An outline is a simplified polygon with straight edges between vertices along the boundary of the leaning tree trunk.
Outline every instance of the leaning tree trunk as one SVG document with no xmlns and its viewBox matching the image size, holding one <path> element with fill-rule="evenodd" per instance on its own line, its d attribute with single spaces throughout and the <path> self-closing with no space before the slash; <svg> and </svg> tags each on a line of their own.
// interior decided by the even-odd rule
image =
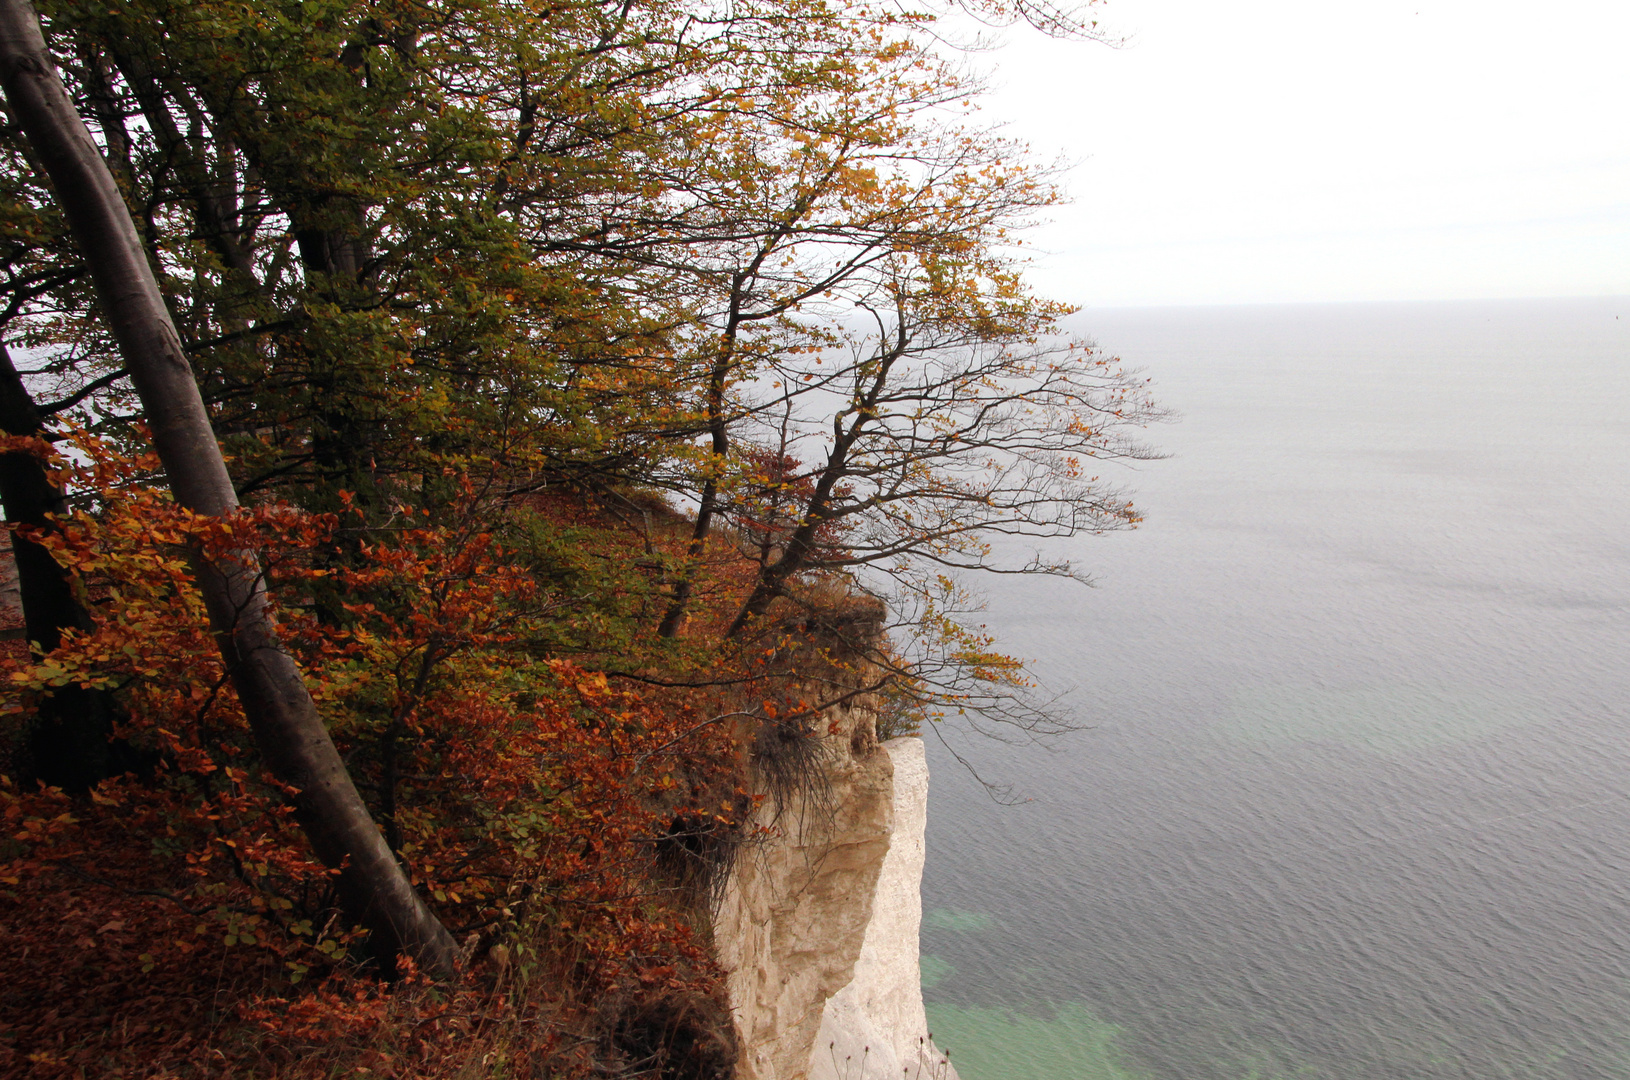
<svg viewBox="0 0 1630 1080">
<path fill-rule="evenodd" d="M 38 20 L 28 0 L 0 0 L 0 82 L 14 115 L 47 170 L 61 208 L 92 273 L 100 303 L 124 357 L 177 502 L 197 513 L 214 516 L 232 515 L 239 505 L 194 377 L 126 207 L 105 162 L 69 98 L 46 51 Z M 293 800 L 301 823 L 323 863 L 340 869 L 341 893 L 348 912 L 372 930 L 381 945 L 407 952 L 429 973 L 446 978 L 458 971 L 458 950 L 449 933 L 416 893 L 371 818 L 329 736 L 292 658 L 280 646 L 253 553 L 238 552 L 211 561 L 195 554 L 194 568 L 222 653 L 262 755 L 276 777 L 298 790 Z"/>
</svg>

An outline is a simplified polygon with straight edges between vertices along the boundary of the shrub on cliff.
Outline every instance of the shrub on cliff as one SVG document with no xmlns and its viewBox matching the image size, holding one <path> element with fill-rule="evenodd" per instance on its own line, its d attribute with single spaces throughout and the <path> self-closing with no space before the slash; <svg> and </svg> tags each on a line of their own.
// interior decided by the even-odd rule
<svg viewBox="0 0 1630 1080">
<path fill-rule="evenodd" d="M 197 518 L 137 479 L 149 462 L 114 457 L 103 442 L 88 442 L 91 465 L 68 468 L 70 488 L 95 491 L 96 513 L 76 512 L 43 540 L 88 596 L 102 596 L 88 631 L 71 631 L 49 657 L 8 665 L 13 708 L 68 681 L 109 690 L 122 707 L 118 735 L 145 767 L 98 784 L 84 801 L 5 780 L 0 795 L 9 838 L 0 872 L 8 970 L 20 973 L 0 991 L 10 1029 L 42 1068 L 136 1070 L 144 1060 L 208 1070 L 212 1054 L 261 1060 L 297 1071 L 310 1048 L 327 1065 L 380 1051 L 374 1039 L 405 1040 L 403 1054 L 459 1054 L 452 1040 L 484 1030 L 475 1013 L 512 1038 L 504 1051 L 566 1074 L 582 1056 L 560 1027 L 513 1040 L 541 1016 L 585 1013 L 577 1033 L 621 1030 L 596 1002 L 624 1000 L 643 1015 L 666 994 L 711 1000 L 714 978 L 685 904 L 664 901 L 653 842 L 733 758 L 719 730 L 698 724 L 684 701 L 631 693 L 568 661 L 535 658 L 524 644 L 552 604 L 488 531 L 404 528 L 387 543 L 363 545 L 353 566 L 316 569 L 312 554 L 342 520 L 271 504 L 230 523 Z M 258 547 L 278 595 L 298 597 L 316 580 L 370 600 L 347 603 L 344 623 L 325 622 L 296 607 L 280 612 L 285 634 L 341 750 L 400 858 L 477 966 L 449 1004 L 418 993 L 399 1003 L 367 986 L 368 942 L 340 917 L 332 873 L 315 860 L 290 815 L 285 788 L 259 764 L 237 697 L 211 647 L 209 627 L 184 552 L 192 545 Z M 531 989 L 526 1001 L 513 998 L 517 978 Z M 111 1028 L 97 1018 L 140 1018 Z"/>
</svg>

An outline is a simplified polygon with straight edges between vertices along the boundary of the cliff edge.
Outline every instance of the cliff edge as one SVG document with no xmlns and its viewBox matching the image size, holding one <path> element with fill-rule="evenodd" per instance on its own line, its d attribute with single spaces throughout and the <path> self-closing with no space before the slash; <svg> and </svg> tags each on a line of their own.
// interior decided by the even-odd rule
<svg viewBox="0 0 1630 1080">
<path fill-rule="evenodd" d="M 768 838 L 744 851 L 732 873 L 714 925 L 719 958 L 728 973 L 727 985 L 742 1052 L 736 1067 L 738 1080 L 956 1080 L 948 1061 L 929 1041 L 921 993 L 918 949 L 928 773 L 922 740 L 909 736 L 879 744 L 862 736 L 872 720 L 864 708 L 837 713 L 822 764 L 830 783 L 826 792 L 789 795 L 786 806 L 766 803 L 759 823 L 769 828 Z"/>
</svg>

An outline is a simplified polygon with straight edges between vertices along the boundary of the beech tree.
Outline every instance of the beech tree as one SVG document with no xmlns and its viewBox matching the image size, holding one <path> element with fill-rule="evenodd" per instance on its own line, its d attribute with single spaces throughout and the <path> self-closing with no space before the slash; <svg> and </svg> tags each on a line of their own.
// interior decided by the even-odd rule
<svg viewBox="0 0 1630 1080">
<path fill-rule="evenodd" d="M 101 5 L 63 1 L 46 5 L 74 86 L 127 193 L 242 491 L 288 491 L 311 509 L 330 508 L 339 489 L 388 518 L 393 503 L 433 504 L 441 461 L 478 469 L 497 461 L 505 484 L 523 484 L 530 467 L 612 485 L 637 475 L 691 421 L 675 414 L 691 376 L 671 337 L 695 319 L 688 278 L 673 271 L 697 246 L 737 234 L 742 225 L 719 214 L 716 189 L 734 182 L 716 151 L 767 102 L 813 100 L 850 78 L 857 29 L 876 16 L 800 1 L 710 9 L 669 2 L 624 8 L 583 1 L 548 6 L 480 1 Z M 73 365 L 81 382 L 116 372 L 118 364 L 74 319 L 31 318 L 21 310 L 8 319 L 37 348 Z M 59 282 L 50 298 L 63 313 L 84 302 Z"/>
<path fill-rule="evenodd" d="M 327 557 L 344 563 L 370 528 L 393 528 L 400 514 L 452 506 L 452 475 L 477 475 L 497 499 L 564 482 L 614 498 L 628 485 L 653 484 L 695 501 L 690 540 L 682 558 L 657 561 L 658 637 L 676 638 L 713 549 L 716 522 L 750 513 L 760 453 L 808 462 L 775 478 L 781 504 L 808 495 L 784 542 L 760 547 L 758 577 L 721 629 L 737 637 L 802 574 L 881 569 L 920 595 L 937 580 L 925 567 L 995 569 L 978 537 L 985 533 L 1054 534 L 1131 523 L 1131 509 L 1088 473 L 1065 480 L 1084 461 L 1142 454 L 1120 431 L 1155 414 L 1113 366 L 1052 341 L 1065 308 L 1026 293 L 1010 238 L 1056 197 L 1045 173 L 1025 164 L 1023 148 L 952 117 L 979 89 L 940 55 L 926 16 L 855 3 L 833 8 L 800 0 L 713 8 L 669 2 L 619 10 L 588 1 L 550 6 L 546 26 L 531 6 L 474 0 L 264 5 L 59 2 L 48 5 L 79 95 L 131 206 L 241 492 L 293 498 L 307 509 L 362 509 Z M 19 260 L 3 319 L 107 425 L 120 415 L 122 364 L 84 318 L 84 273 L 71 246 L 58 242 L 45 270 Z M 1092 36 L 1093 24 L 1044 6 L 985 3 L 981 15 L 1026 18 L 1056 32 Z M 907 401 L 956 432 L 932 447 L 925 429 L 901 435 Z M 344 620 L 342 601 L 311 586 L 326 617 Z M 1011 569 L 1060 572 L 1045 559 Z"/>
<path fill-rule="evenodd" d="M 216 517 L 234 514 L 239 504 L 191 370 L 122 196 L 103 158 L 57 76 L 28 0 L 0 0 L 0 82 L 10 109 L 42 163 L 94 281 L 101 306 L 142 403 L 144 416 L 178 504 L 196 513 Z M 193 565 L 229 672 L 268 767 L 290 788 L 299 817 L 319 856 L 336 870 L 352 915 L 376 932 L 385 950 L 405 950 L 429 972 L 445 977 L 458 970 L 458 953 L 450 935 L 414 891 L 358 795 L 291 657 L 281 646 L 267 609 L 264 585 L 252 551 L 238 551 L 214 560 L 196 552 Z"/>
<path fill-rule="evenodd" d="M 1101 470 L 1115 462 L 1154 456 L 1129 433 L 1162 417 L 1140 382 L 1113 359 L 1061 334 L 1060 320 L 1073 309 L 1034 295 L 1023 282 L 1022 230 L 1058 198 L 1047 171 L 1027 164 L 1023 148 L 955 116 L 979 88 L 910 34 L 858 61 L 820 97 L 767 100 L 716 147 L 711 209 L 734 229 L 696 245 L 673 269 L 690 283 L 699 317 L 681 340 L 696 380 L 694 411 L 704 420 L 695 453 L 671 481 L 696 507 L 690 541 L 658 633 L 678 635 L 709 552 L 756 560 L 755 576 L 722 625 L 727 639 L 746 635 L 802 575 L 834 575 L 897 590 L 897 611 L 939 625 L 974 670 L 991 657 L 947 621 L 948 576 L 967 571 L 1085 577 L 1069 560 L 1015 553 L 1016 547 L 1136 524 L 1132 503 Z M 733 525 L 730 537 L 713 539 L 720 520 Z"/>
</svg>

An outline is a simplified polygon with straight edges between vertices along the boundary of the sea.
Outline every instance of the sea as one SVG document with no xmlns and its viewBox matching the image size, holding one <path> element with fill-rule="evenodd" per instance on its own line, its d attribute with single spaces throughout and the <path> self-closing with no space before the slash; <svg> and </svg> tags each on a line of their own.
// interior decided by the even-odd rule
<svg viewBox="0 0 1630 1080">
<path fill-rule="evenodd" d="M 1045 579 L 989 579 L 983 620 L 1007 651 L 1024 656 L 1081 729 L 1056 740 L 993 742 L 950 717 L 926 733 L 932 773 L 921 945 L 930 1028 L 965 1080 L 1589 1080 L 1630 1077 L 1630 297 L 1592 299 L 1085 310 L 1078 328 L 1151 379 L 1156 398 L 1181 416 L 1145 434 L 1167 457 L 1105 475 L 1134 489 L 1146 521 L 1137 531 L 1071 540 L 1063 549 L 1096 577 L 1092 588 Z"/>
</svg>

